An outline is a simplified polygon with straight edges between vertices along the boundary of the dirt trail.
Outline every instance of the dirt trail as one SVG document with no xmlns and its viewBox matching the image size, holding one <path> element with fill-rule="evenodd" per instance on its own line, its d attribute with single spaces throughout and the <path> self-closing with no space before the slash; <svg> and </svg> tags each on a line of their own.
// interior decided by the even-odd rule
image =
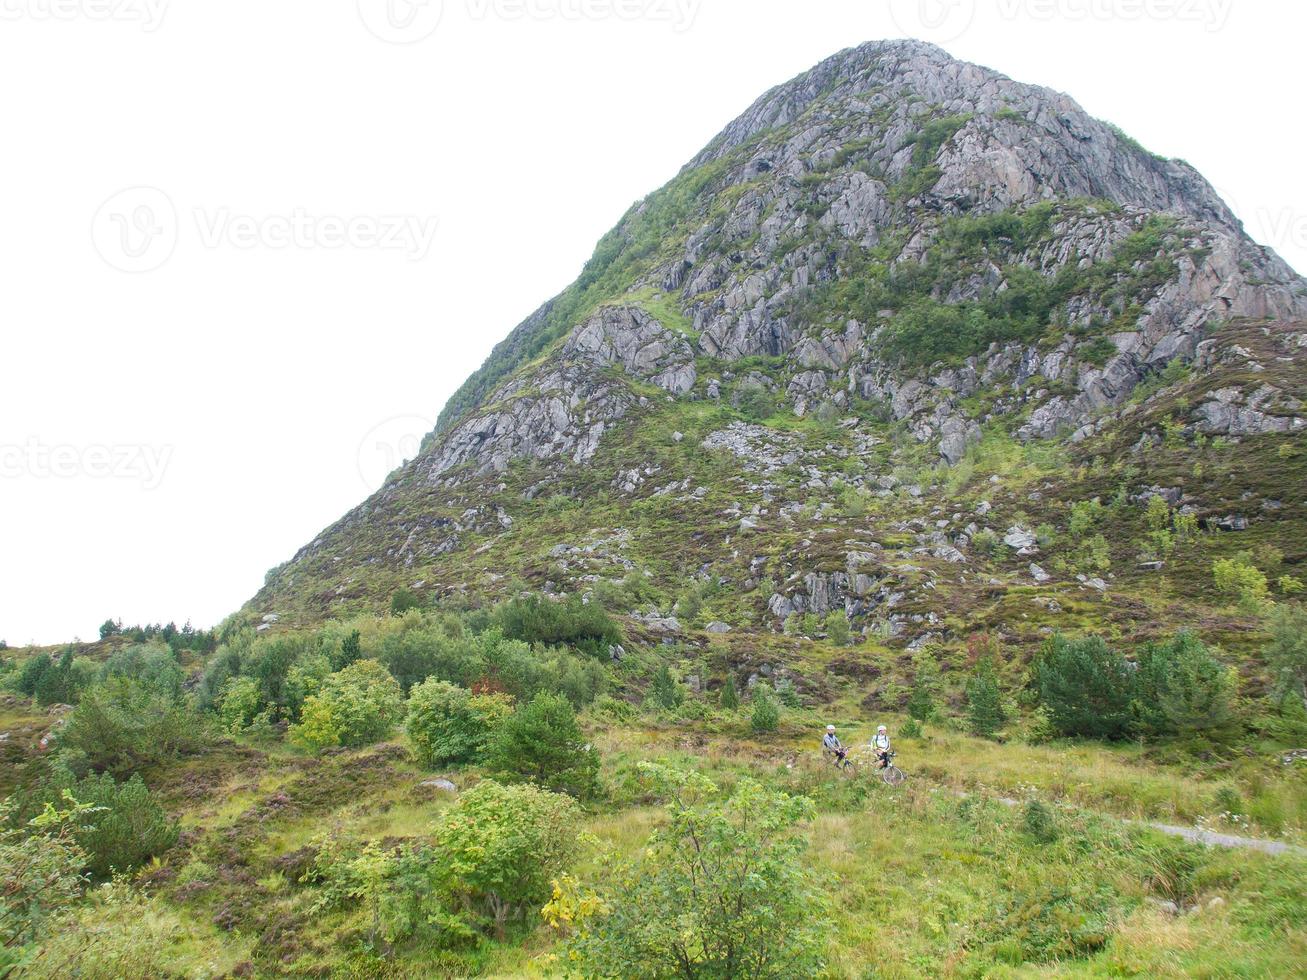
<svg viewBox="0 0 1307 980">
<path fill-rule="evenodd" d="M 1286 854 L 1307 855 L 1307 848 L 1279 841 L 1224 834 L 1198 828 L 1173 825 L 1156 822 L 1112 817 L 1132 826 L 1146 827 L 1167 834 L 1212 847 L 1255 850 L 1271 855 L 1282 855 Z M 997 797 L 998 802 L 1010 807 L 1018 806 L 1020 801 L 1006 797 Z M 1101 815 L 1111 817 L 1110 813 Z"/>
</svg>

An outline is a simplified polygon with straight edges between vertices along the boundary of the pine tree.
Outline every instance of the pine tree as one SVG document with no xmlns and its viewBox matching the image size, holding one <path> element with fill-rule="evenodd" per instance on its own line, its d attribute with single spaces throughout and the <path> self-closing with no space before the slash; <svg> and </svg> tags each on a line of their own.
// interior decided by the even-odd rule
<svg viewBox="0 0 1307 980">
<path fill-rule="evenodd" d="M 651 697 L 657 705 L 665 709 L 671 710 L 680 706 L 684 700 L 684 691 L 673 676 L 668 666 L 664 663 L 654 675 L 651 691 Z"/>
<path fill-rule="evenodd" d="M 740 704 L 738 693 L 735 683 L 733 674 L 728 673 L 720 694 L 719 705 L 723 710 L 734 711 L 738 709 Z"/>
<path fill-rule="evenodd" d="M 907 703 L 907 711 L 910 717 L 919 722 L 928 722 L 934 717 L 936 709 L 935 695 L 938 681 L 938 666 L 933 656 L 923 651 L 914 660 L 914 677 Z"/>
<path fill-rule="evenodd" d="M 767 733 L 776 731 L 779 727 L 780 711 L 779 705 L 774 694 L 766 685 L 759 684 L 754 688 L 753 697 L 753 710 L 751 718 L 751 729 L 757 733 Z"/>
<path fill-rule="evenodd" d="M 991 737 L 1005 721 L 997 678 L 992 660 L 985 658 L 978 662 L 966 689 L 967 701 L 967 715 L 970 729 L 973 734 L 982 737 Z"/>
</svg>

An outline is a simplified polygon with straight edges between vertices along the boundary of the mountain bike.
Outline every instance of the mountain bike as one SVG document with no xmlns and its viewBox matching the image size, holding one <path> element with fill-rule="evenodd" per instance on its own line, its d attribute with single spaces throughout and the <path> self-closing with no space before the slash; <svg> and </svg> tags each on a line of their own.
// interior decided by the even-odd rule
<svg viewBox="0 0 1307 980">
<path fill-rule="evenodd" d="M 856 776 L 858 769 L 857 765 L 851 758 L 847 750 L 841 755 L 833 753 L 833 764 L 836 770 L 846 777 Z"/>
<path fill-rule="evenodd" d="M 906 780 L 906 776 L 898 767 L 892 764 L 897 752 L 888 752 L 887 764 L 879 769 L 879 778 L 888 785 L 893 786 L 897 786 Z"/>
</svg>

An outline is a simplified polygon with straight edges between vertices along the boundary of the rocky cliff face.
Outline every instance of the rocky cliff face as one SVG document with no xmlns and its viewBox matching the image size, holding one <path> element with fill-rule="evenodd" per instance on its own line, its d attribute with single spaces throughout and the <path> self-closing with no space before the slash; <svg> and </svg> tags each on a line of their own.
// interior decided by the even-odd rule
<svg viewBox="0 0 1307 980">
<path fill-rule="evenodd" d="M 892 532 L 907 544 L 889 564 L 869 540 L 854 541 L 807 570 L 739 540 L 772 519 L 800 522 L 799 497 L 808 521 L 850 491 L 930 501 L 931 489 L 893 475 L 906 464 L 958 466 L 990 432 L 1022 441 L 1091 446 L 1124 427 L 1142 385 L 1176 384 L 1187 369 L 1240 379 L 1204 393 L 1174 423 L 1194 435 L 1295 434 L 1303 425 L 1294 323 L 1307 317 L 1307 285 L 1274 254 L 1252 242 L 1208 183 L 1185 162 L 1157 158 L 1059 93 L 1018 83 L 919 42 L 884 42 L 848 50 L 760 98 L 664 188 L 635 206 L 602 242 L 578 282 L 519 326 L 453 400 L 421 453 L 378 494 L 273 575 L 255 608 L 295 607 L 308 617 L 375 601 L 387 586 L 417 578 L 424 587 L 484 589 L 531 566 L 511 540 L 549 534 L 525 506 L 544 497 L 564 497 L 588 511 L 590 524 L 636 523 L 611 495 L 656 514 L 678 502 L 706 526 L 671 525 L 666 533 L 695 543 L 700 575 L 758 589 L 767 569 L 788 579 L 754 605 L 767 621 L 843 605 L 858 620 L 895 607 L 936 576 L 923 565 L 964 564 L 978 522 L 944 514 Z M 617 573 L 556 562 L 542 576 L 563 592 Z M 474 586 L 441 556 L 500 556 L 506 566 Z M 1248 381 L 1268 367 L 1237 342 L 1253 324 L 1262 324 L 1279 380 Z M 620 568 L 657 575 L 654 557 Z M 798 531 L 808 555 L 831 551 Z M 721 539 L 706 554 L 693 534 Z"/>
</svg>

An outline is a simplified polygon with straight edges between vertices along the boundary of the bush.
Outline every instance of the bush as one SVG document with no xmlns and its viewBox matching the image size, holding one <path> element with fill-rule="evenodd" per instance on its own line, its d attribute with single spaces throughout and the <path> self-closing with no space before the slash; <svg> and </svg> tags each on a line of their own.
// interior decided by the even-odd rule
<svg viewBox="0 0 1307 980">
<path fill-rule="evenodd" d="M 1139 650 L 1137 660 L 1135 714 L 1143 730 L 1158 734 L 1182 734 L 1214 728 L 1227 722 L 1230 715 L 1230 703 L 1235 685 L 1232 673 L 1211 654 L 1203 643 L 1190 633 L 1182 632 L 1167 643 L 1146 645 Z"/>
<path fill-rule="evenodd" d="M 35 682 L 33 693 L 35 701 L 41 705 L 70 704 L 76 703 L 83 688 L 88 685 L 89 679 L 80 669 L 74 655 L 73 649 L 69 646 L 57 660 L 50 663 L 48 667 L 41 671 Z"/>
<path fill-rule="evenodd" d="M 417 595 L 408 589 L 402 588 L 392 594 L 390 612 L 392 616 L 401 617 L 410 610 L 422 608 L 422 601 Z"/>
<path fill-rule="evenodd" d="M 832 610 L 827 616 L 825 622 L 825 628 L 829 641 L 836 646 L 846 646 L 850 643 L 851 633 L 848 618 L 843 610 Z"/>
<path fill-rule="evenodd" d="M 466 690 L 436 679 L 430 679 L 412 689 L 408 705 L 407 731 L 419 762 L 429 770 L 452 764 L 463 764 L 478 761 L 484 754 L 492 737 L 504 719 L 512 713 L 512 703 L 506 696 L 496 694 L 474 695 Z"/>
<path fill-rule="evenodd" d="M 581 816 L 575 804 L 566 797 L 529 786 L 504 786 L 487 779 L 471 789 L 443 813 L 432 835 L 434 884 L 443 912 L 441 924 L 456 931 L 490 929 L 501 939 L 508 921 L 540 910 L 551 894 L 551 884 L 575 858 L 579 849 L 577 830 Z"/>
<path fill-rule="evenodd" d="M 11 828 L 13 810 L 10 800 L 0 804 L 0 976 L 9 976 L 27 963 L 37 950 L 37 946 L 51 931 L 52 919 L 72 905 L 81 892 L 85 881 L 81 873 L 87 858 L 73 837 L 73 830 L 84 817 L 87 806 L 66 799 L 60 806 L 49 806 L 29 824 L 20 828 Z"/>
<path fill-rule="evenodd" d="M 1307 607 L 1295 603 L 1278 606 L 1272 612 L 1268 624 L 1273 639 L 1265 651 L 1266 661 L 1276 677 L 1277 689 L 1281 696 L 1301 699 L 1303 706 L 1307 709 Z"/>
<path fill-rule="evenodd" d="M 184 673 L 172 650 L 165 645 L 143 644 L 134 644 L 115 653 L 105 662 L 100 673 L 100 681 L 116 678 L 134 679 L 157 691 L 162 695 L 175 700 L 180 699 L 184 677 Z"/>
<path fill-rule="evenodd" d="M 129 773 L 201 747 L 206 742 L 206 728 L 195 714 L 166 694 L 147 684 L 120 676 L 88 689 L 83 695 L 59 738 L 59 746 L 82 755 L 94 770 Z"/>
<path fill-rule="evenodd" d="M 973 735 L 991 738 L 1006 720 L 1002 705 L 997 676 L 992 659 L 983 656 L 977 663 L 974 671 L 966 686 L 967 714 L 969 729 Z"/>
<path fill-rule="evenodd" d="M 1269 593 L 1269 587 L 1266 576 L 1254 566 L 1237 558 L 1217 559 L 1213 564 L 1213 575 L 1217 589 L 1224 595 L 1234 600 L 1244 611 L 1252 613 L 1262 609 L 1266 606 Z"/>
<path fill-rule="evenodd" d="M 595 602 L 585 603 L 575 596 L 564 602 L 554 602 L 536 595 L 511 600 L 496 609 L 495 618 L 505 637 L 529 643 L 541 643 L 547 645 L 568 645 L 596 657 L 607 658 L 609 647 L 621 643 L 622 635 L 615 621 Z"/>
<path fill-rule="evenodd" d="M 775 696 L 769 687 L 764 684 L 760 683 L 754 687 L 752 696 L 753 706 L 751 717 L 751 730 L 756 733 L 771 733 L 778 730 L 780 718 L 780 708 Z"/>
<path fill-rule="evenodd" d="M 230 678 L 226 683 L 218 706 L 219 714 L 224 730 L 234 735 L 245 731 L 260 713 L 261 701 L 258 683 L 251 677 L 241 676 Z"/>
<path fill-rule="evenodd" d="M 586 976 L 642 978 L 683 977 L 787 978 L 821 975 L 827 909 L 825 898 L 801 858 L 807 842 L 796 828 L 814 812 L 808 799 L 770 792 L 751 779 L 741 779 L 732 797 L 722 800 L 715 786 L 702 776 L 641 763 L 641 769 L 668 798 L 668 826 L 653 833 L 636 862 L 617 869 L 614 882 L 598 896 L 574 896 L 559 886 L 545 918 L 569 924 L 574 930 L 568 954 Z"/>
<path fill-rule="evenodd" d="M 650 690 L 650 697 L 656 706 L 669 710 L 675 710 L 684 702 L 685 692 L 672 674 L 668 666 L 663 663 L 655 673 Z"/>
<path fill-rule="evenodd" d="M 386 738 L 402 715 L 403 697 L 399 685 L 387 670 L 375 661 L 363 660 L 327 677 L 319 693 L 305 699 L 300 724 L 291 727 L 290 736 L 293 741 L 314 749 L 332 746 L 358 747 Z"/>
<path fill-rule="evenodd" d="M 719 701 L 720 708 L 726 711 L 733 711 L 738 710 L 740 703 L 738 692 L 733 674 L 728 672 L 720 692 Z"/>
<path fill-rule="evenodd" d="M 582 798 L 592 797 L 598 790 L 599 755 L 587 742 L 577 722 L 571 703 L 559 696 L 543 692 L 503 721 L 491 741 L 487 754 L 487 764 L 492 771 L 531 782 L 550 790 L 563 792 Z"/>
<path fill-rule="evenodd" d="M 935 698 L 938 686 L 938 664 L 931 654 L 923 651 L 914 657 L 914 677 L 906 707 L 910 718 L 922 723 L 930 721 L 934 717 L 936 710 Z"/>
<path fill-rule="evenodd" d="M 41 795 L 45 802 L 52 804 L 63 798 L 65 791 L 81 803 L 98 809 L 87 813 L 74 830 L 74 838 L 86 855 L 86 868 L 99 877 L 130 871 L 173 846 L 177 842 L 179 831 L 177 824 L 166 815 L 138 774 L 123 782 L 117 782 L 109 773 L 91 774 L 79 780 L 64 766 L 57 766 L 43 785 Z"/>
<path fill-rule="evenodd" d="M 1130 709 L 1133 689 L 1130 669 L 1122 655 L 1108 647 L 1099 636 L 1074 640 L 1058 635 L 1047 642 L 1035 667 L 1035 680 L 1041 702 L 1055 731 L 1062 735 L 1112 739 L 1123 738 L 1131 728 L 1132 716 Z"/>
</svg>

